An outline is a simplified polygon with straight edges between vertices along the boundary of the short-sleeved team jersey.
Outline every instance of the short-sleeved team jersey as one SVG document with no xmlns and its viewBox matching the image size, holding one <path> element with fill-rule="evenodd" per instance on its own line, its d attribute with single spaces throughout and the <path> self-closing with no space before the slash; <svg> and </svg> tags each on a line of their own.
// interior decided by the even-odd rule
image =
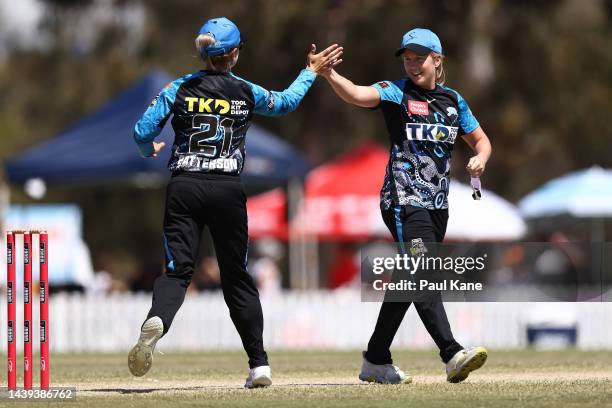
<svg viewBox="0 0 612 408">
<path fill-rule="evenodd" d="M 452 149 L 457 137 L 474 131 L 479 125 L 465 101 L 457 91 L 437 84 L 434 90 L 425 90 L 415 85 L 409 78 L 396 81 L 381 81 L 372 86 L 380 92 L 381 102 L 379 107 L 383 112 L 391 143 L 390 156 L 381 193 L 381 207 L 388 210 L 392 207 L 408 205 L 429 209 L 441 209 L 448 208 L 449 175 Z"/>
<path fill-rule="evenodd" d="M 289 88 L 281 92 L 269 91 L 229 73 L 202 71 L 184 76 L 168 84 L 153 100 L 141 119 L 135 125 L 134 138 L 143 156 L 147 157 L 153 154 L 153 141 L 159 134 L 168 119 L 173 115 L 172 124 L 175 134 L 171 157 L 168 165 L 169 171 L 182 171 L 215 174 L 239 175 L 243 169 L 245 158 L 245 137 L 253 114 L 272 116 L 284 115 L 296 109 L 317 76 L 311 71 L 304 69 Z"/>
</svg>

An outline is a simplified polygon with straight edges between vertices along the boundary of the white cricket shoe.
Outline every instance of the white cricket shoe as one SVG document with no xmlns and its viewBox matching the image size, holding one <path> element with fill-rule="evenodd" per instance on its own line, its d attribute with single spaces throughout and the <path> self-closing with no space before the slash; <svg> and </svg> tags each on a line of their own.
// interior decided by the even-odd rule
<svg viewBox="0 0 612 408">
<path fill-rule="evenodd" d="M 130 351 L 128 357 L 128 366 L 132 375 L 140 377 L 146 374 L 152 366 L 153 354 L 157 341 L 163 336 L 163 325 L 162 321 L 159 317 L 155 316 L 150 318 L 143 324 L 138 342 Z"/>
<path fill-rule="evenodd" d="M 272 383 L 271 374 L 271 370 L 270 366 L 261 366 L 250 369 L 249 374 L 244 387 L 249 389 L 263 387 L 269 387 Z"/>
<path fill-rule="evenodd" d="M 397 366 L 390 364 L 379 365 L 371 363 L 365 358 L 365 352 L 364 354 L 361 372 L 359 375 L 359 379 L 363 381 L 380 383 L 383 384 L 402 384 L 400 383 L 408 384 L 412 382 L 412 377 L 406 374 L 400 369 Z"/>
<path fill-rule="evenodd" d="M 446 365 L 447 381 L 454 383 L 460 382 L 466 379 L 470 372 L 478 369 L 483 366 L 487 359 L 487 350 L 483 347 L 471 347 L 467 349 L 464 349 L 456 353 Z"/>
</svg>

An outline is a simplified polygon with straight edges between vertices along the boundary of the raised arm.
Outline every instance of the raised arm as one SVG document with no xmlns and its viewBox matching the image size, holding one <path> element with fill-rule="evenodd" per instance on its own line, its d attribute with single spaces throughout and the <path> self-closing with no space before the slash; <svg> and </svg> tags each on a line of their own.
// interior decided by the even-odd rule
<svg viewBox="0 0 612 408">
<path fill-rule="evenodd" d="M 285 115 L 295 110 L 302 100 L 316 78 L 323 70 L 328 69 L 340 63 L 343 49 L 335 44 L 316 54 L 316 46 L 313 44 L 308 54 L 307 63 L 307 67 L 301 71 L 298 76 L 288 88 L 282 91 L 269 91 L 260 86 L 241 79 L 249 84 L 251 87 L 255 101 L 254 113 L 267 116 L 280 116 Z"/>
<path fill-rule="evenodd" d="M 302 100 L 310 88 L 316 78 L 316 74 L 308 69 L 302 69 L 298 76 L 289 87 L 282 91 L 270 91 L 256 84 L 246 81 L 251 87 L 255 101 L 254 112 L 256 114 L 267 116 L 283 116 L 295 110 Z"/>
<path fill-rule="evenodd" d="M 332 68 L 322 74 L 329 83 L 336 94 L 346 102 L 357 106 L 371 108 L 378 106 L 381 101 L 380 93 L 373 86 L 362 86 L 356 85 L 346 77 L 344 77 L 338 73 Z"/>
</svg>

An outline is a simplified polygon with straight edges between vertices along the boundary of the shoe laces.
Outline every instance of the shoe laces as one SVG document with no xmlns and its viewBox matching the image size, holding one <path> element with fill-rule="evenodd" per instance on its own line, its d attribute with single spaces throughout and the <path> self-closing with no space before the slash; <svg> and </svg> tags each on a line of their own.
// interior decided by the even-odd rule
<svg viewBox="0 0 612 408">
<path fill-rule="evenodd" d="M 401 372 L 400 368 L 392 364 L 385 364 L 385 366 L 389 368 L 397 374 L 399 375 Z"/>
<path fill-rule="evenodd" d="M 455 368 L 467 357 L 468 353 L 468 349 L 464 349 L 459 352 L 460 353 L 458 357 L 454 362 L 454 364 L 453 364 Z"/>
</svg>

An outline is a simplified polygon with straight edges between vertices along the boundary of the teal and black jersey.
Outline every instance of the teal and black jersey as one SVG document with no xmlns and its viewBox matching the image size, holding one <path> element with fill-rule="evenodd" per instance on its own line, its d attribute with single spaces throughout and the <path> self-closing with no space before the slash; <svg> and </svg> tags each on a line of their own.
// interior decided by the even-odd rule
<svg viewBox="0 0 612 408">
<path fill-rule="evenodd" d="M 448 208 L 448 200 L 450 163 L 453 146 L 457 137 L 474 131 L 479 125 L 465 101 L 458 92 L 450 88 L 438 85 L 432 90 L 426 90 L 414 85 L 409 78 L 396 81 L 381 81 L 372 86 L 380 92 L 381 102 L 379 107 L 383 112 L 390 140 L 390 157 L 381 194 L 381 207 L 386 210 L 392 207 L 407 205 L 429 209 L 439 209 Z"/>
<path fill-rule="evenodd" d="M 253 114 L 272 116 L 283 115 L 295 110 L 311 86 L 316 76 L 313 72 L 303 69 L 290 87 L 281 92 L 269 91 L 229 73 L 202 71 L 184 76 L 168 84 L 153 100 L 141 119 L 135 125 L 134 138 L 143 156 L 148 157 L 153 154 L 153 141 L 170 117 L 175 136 L 168 168 L 173 172 L 195 172 L 216 174 L 239 175 L 243 169 L 245 158 L 245 139 Z"/>
</svg>

